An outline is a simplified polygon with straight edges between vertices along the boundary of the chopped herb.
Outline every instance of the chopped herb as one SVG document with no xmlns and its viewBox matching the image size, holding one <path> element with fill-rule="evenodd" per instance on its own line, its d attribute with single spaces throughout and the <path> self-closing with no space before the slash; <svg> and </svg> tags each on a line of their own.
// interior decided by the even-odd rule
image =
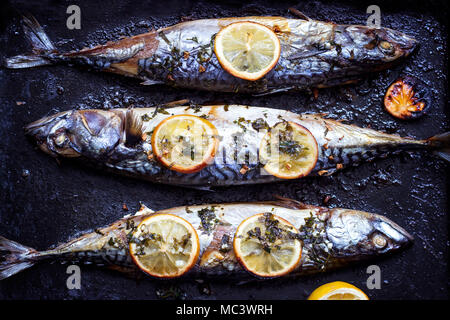
<svg viewBox="0 0 450 320">
<path fill-rule="evenodd" d="M 156 294 L 159 299 L 170 300 L 185 300 L 187 296 L 186 292 L 177 286 L 173 285 L 162 287 L 156 290 Z"/>
<path fill-rule="evenodd" d="M 108 240 L 108 244 L 111 246 L 114 246 L 114 242 L 115 243 L 113 238 L 112 237 Z"/>
<path fill-rule="evenodd" d="M 156 111 L 158 112 L 156 113 L 159 113 L 167 115 L 170 113 L 168 112 L 163 108 L 162 107 L 158 107 Z"/>
<path fill-rule="evenodd" d="M 318 269 L 325 270 L 332 255 L 332 249 L 328 248 L 327 245 L 329 242 L 324 231 L 324 223 L 311 213 L 310 212 L 310 216 L 304 219 L 305 222 L 306 223 L 299 228 L 298 239 L 301 240 L 304 246 L 309 253 L 308 257 L 316 266 Z"/>
<path fill-rule="evenodd" d="M 263 220 L 265 231 L 263 234 L 260 227 L 256 227 L 251 230 L 247 231 L 247 239 L 254 238 L 258 239 L 261 245 L 266 252 L 270 253 L 274 249 L 279 249 L 279 245 L 275 244 L 277 240 L 282 239 L 297 239 L 298 236 L 297 233 L 292 232 L 288 226 L 284 227 L 279 225 L 279 220 L 274 217 L 272 213 L 268 212 L 263 215 Z"/>
<path fill-rule="evenodd" d="M 257 131 L 264 129 L 269 129 L 269 126 L 267 122 L 262 118 L 259 118 L 251 122 L 252 127 Z"/>
<path fill-rule="evenodd" d="M 220 252 L 225 253 L 231 250 L 230 238 L 229 235 L 225 234 L 222 236 L 220 248 L 219 250 Z"/>
<path fill-rule="evenodd" d="M 241 117 L 239 117 L 238 120 L 234 120 L 233 123 L 238 124 L 244 131 L 245 132 L 247 131 L 247 127 L 243 124 L 249 124 L 250 122 L 250 120 L 246 120 L 245 118 Z"/>
<path fill-rule="evenodd" d="M 286 154 L 295 159 L 297 159 L 302 156 L 303 152 L 308 150 L 308 148 L 300 144 L 298 141 L 294 140 L 293 128 L 287 121 L 284 130 L 279 130 L 278 134 L 279 134 L 278 146 L 277 147 L 280 153 Z M 269 142 L 267 145 L 269 155 L 271 152 L 271 146 Z"/>
<path fill-rule="evenodd" d="M 198 211 L 197 213 L 201 221 L 201 225 L 204 230 L 208 233 L 209 233 L 213 230 L 215 226 L 219 221 L 216 216 L 215 212 L 215 208 L 216 207 L 212 206 L 208 208 L 204 208 Z"/>
<path fill-rule="evenodd" d="M 186 40 L 190 40 L 196 43 L 199 43 L 198 40 L 199 39 L 195 36 L 191 38 L 187 38 Z"/>
</svg>

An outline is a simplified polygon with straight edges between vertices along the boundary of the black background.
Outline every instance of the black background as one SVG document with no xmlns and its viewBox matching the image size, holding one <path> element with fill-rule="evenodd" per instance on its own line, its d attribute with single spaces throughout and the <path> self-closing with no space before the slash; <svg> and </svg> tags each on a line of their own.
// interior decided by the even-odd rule
<svg viewBox="0 0 450 320">
<path fill-rule="evenodd" d="M 375 1 L 381 7 L 382 25 L 406 32 L 419 40 L 421 48 L 405 62 L 390 70 L 367 77 L 357 85 L 320 90 L 317 101 L 310 93 L 290 93 L 257 98 L 243 94 L 226 94 L 174 89 L 161 86 L 149 87 L 140 86 L 139 81 L 65 66 L 51 66 L 25 70 L 0 69 L 0 235 L 39 249 L 45 249 L 90 229 L 109 224 L 124 215 L 137 209 L 140 201 L 155 210 L 181 205 L 215 202 L 269 200 L 275 194 L 322 206 L 325 196 L 332 196 L 328 206 L 338 206 L 385 214 L 415 236 L 415 244 L 405 251 L 387 258 L 327 273 L 305 277 L 244 284 L 230 283 L 225 279 L 209 281 L 202 285 L 195 281 L 156 281 L 149 279 L 130 279 L 119 273 L 90 267 L 82 267 L 82 290 L 68 290 L 66 286 L 66 265 L 42 263 L 0 283 L 0 299 L 158 299 L 157 291 L 166 292 L 170 287 L 187 299 L 305 299 L 314 288 L 326 282 L 338 280 L 347 281 L 363 289 L 371 299 L 448 299 L 448 234 L 447 209 L 448 165 L 428 153 L 408 153 L 349 169 L 332 177 L 311 178 L 269 185 L 230 187 L 207 193 L 199 191 L 154 184 L 111 175 L 64 161 L 60 164 L 38 150 L 25 138 L 22 127 L 26 124 L 48 114 L 74 108 L 90 108 L 128 106 L 142 107 L 187 98 L 197 103 L 222 102 L 288 109 L 297 112 L 329 112 L 331 117 L 389 132 L 421 138 L 449 130 L 447 86 L 447 2 Z M 314 19 L 341 23 L 364 24 L 367 18 L 366 9 L 370 3 L 362 1 L 314 1 L 308 2 L 286 1 L 226 1 L 99 1 L 26 1 L 2 2 L 0 26 L 0 58 L 28 52 L 30 48 L 24 39 L 15 9 L 34 14 L 60 51 L 82 48 L 178 23 L 184 17 L 193 19 L 253 15 L 278 15 L 292 17 L 286 9 L 295 7 Z M 382 110 L 381 100 L 387 87 L 402 71 L 424 80 L 433 90 L 434 102 L 428 115 L 414 122 L 400 122 Z M 382 273 L 382 289 L 370 291 L 365 287 L 367 266 L 374 263 L 380 266 Z M 81 7 L 81 30 L 66 29 L 67 7 L 75 3 Z M 128 213 L 121 209 L 124 202 L 130 209 Z"/>
</svg>

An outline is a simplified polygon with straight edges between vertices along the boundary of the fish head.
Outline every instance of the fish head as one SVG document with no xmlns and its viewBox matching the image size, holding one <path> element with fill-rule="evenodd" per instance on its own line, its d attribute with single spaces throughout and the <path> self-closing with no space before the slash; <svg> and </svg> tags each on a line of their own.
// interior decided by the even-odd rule
<svg viewBox="0 0 450 320">
<path fill-rule="evenodd" d="M 348 260 L 356 260 L 362 258 L 386 253 L 406 247 L 412 243 L 413 237 L 401 227 L 384 216 L 360 211 L 344 209 L 333 209 L 327 223 L 326 230 L 328 240 L 332 243 L 334 256 Z"/>
<path fill-rule="evenodd" d="M 46 117 L 29 124 L 25 128 L 26 134 L 36 140 L 37 143 L 41 150 L 55 157 L 59 156 L 66 157 L 84 157 L 96 159 L 108 154 L 120 141 L 123 126 L 121 117 L 114 112 L 101 110 L 72 110 Z"/>
<path fill-rule="evenodd" d="M 417 45 L 417 40 L 401 32 L 387 28 L 375 28 L 366 26 L 355 25 L 345 27 L 340 33 L 336 33 L 337 38 L 336 43 L 346 43 L 345 48 L 341 52 L 342 57 L 351 62 L 362 63 L 365 65 L 381 67 L 389 63 L 409 55 L 414 50 Z"/>
</svg>

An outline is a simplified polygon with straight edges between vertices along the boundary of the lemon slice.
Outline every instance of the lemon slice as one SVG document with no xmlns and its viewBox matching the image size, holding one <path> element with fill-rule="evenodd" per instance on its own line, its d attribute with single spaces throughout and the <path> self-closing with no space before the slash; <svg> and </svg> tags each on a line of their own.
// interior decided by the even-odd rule
<svg viewBox="0 0 450 320">
<path fill-rule="evenodd" d="M 200 246 L 198 236 L 192 225 L 187 221 L 177 216 L 169 214 L 155 214 L 143 220 L 134 232 L 129 246 L 131 257 L 140 269 L 152 276 L 162 278 L 171 278 L 183 275 L 193 267 L 198 259 Z"/>
<path fill-rule="evenodd" d="M 191 173 L 199 171 L 212 162 L 214 158 L 219 144 L 218 135 L 218 131 L 212 123 L 202 118 L 191 115 L 174 115 L 163 120 L 154 130 L 152 137 L 152 146 L 153 152 L 158 160 L 164 165 L 172 170 L 184 173 Z"/>
<path fill-rule="evenodd" d="M 298 230 L 291 224 L 287 221 L 279 217 L 269 213 L 260 213 L 252 216 L 244 220 L 237 228 L 233 242 L 234 252 L 238 260 L 243 266 L 247 270 L 260 277 L 278 277 L 287 274 L 296 268 L 299 262 L 301 257 L 302 248 L 301 243 L 296 237 Z"/>
<path fill-rule="evenodd" d="M 270 71 L 277 63 L 279 59 L 281 50 L 280 42 L 277 36 L 272 30 L 265 26 L 258 23 L 245 21 L 233 23 L 220 30 L 215 37 L 214 50 L 220 64 L 225 70 L 234 76 L 242 79 L 254 81 L 260 79 Z"/>
<path fill-rule="evenodd" d="M 358 288 L 348 283 L 339 281 L 328 283 L 323 285 L 314 290 L 307 300 L 369 300 L 368 296 L 362 291 Z"/>
<path fill-rule="evenodd" d="M 318 158 L 318 148 L 316 140 L 309 130 L 299 124 L 292 122 L 283 121 L 275 125 L 270 131 L 266 133 L 261 142 L 259 151 L 259 155 L 261 163 L 265 164 L 264 169 L 269 173 L 279 178 L 286 179 L 296 179 L 308 175 L 315 166 Z"/>
</svg>

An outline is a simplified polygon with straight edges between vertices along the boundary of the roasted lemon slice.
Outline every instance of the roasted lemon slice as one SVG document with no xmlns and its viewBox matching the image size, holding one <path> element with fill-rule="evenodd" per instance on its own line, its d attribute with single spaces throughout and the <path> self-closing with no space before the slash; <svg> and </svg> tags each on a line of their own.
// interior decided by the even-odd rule
<svg viewBox="0 0 450 320">
<path fill-rule="evenodd" d="M 279 59 L 281 50 L 280 42 L 277 36 L 272 30 L 265 26 L 258 23 L 245 21 L 233 23 L 220 30 L 215 37 L 214 50 L 219 62 L 224 69 L 231 74 L 236 77 L 247 80 L 258 80 L 268 73 L 277 63 Z"/>
<path fill-rule="evenodd" d="M 405 76 L 399 78 L 391 84 L 385 95 L 384 102 L 385 109 L 392 115 L 397 118 L 404 120 L 414 119 L 423 116 L 428 111 L 430 104 L 431 96 L 429 88 L 420 80 L 411 76 Z"/>
<path fill-rule="evenodd" d="M 218 131 L 212 123 L 202 118 L 191 115 L 176 115 L 167 118 L 157 125 L 152 135 L 152 146 L 153 152 L 159 161 L 169 169 L 183 173 L 191 173 L 199 171 L 212 162 L 214 158 L 219 144 L 218 135 Z"/>
<path fill-rule="evenodd" d="M 328 283 L 323 285 L 314 290 L 307 300 L 369 300 L 368 296 L 362 291 L 358 288 L 348 283 L 339 281 Z"/>
<path fill-rule="evenodd" d="M 308 129 L 296 123 L 284 121 L 275 125 L 270 131 L 266 133 L 261 142 L 259 153 L 261 163 L 265 164 L 264 169 L 269 173 L 279 178 L 286 179 L 293 179 L 302 177 L 308 175 L 315 166 L 318 158 L 318 147 L 315 139 Z"/>
<path fill-rule="evenodd" d="M 183 275 L 193 267 L 198 259 L 200 246 L 198 236 L 192 225 L 187 221 L 177 216 L 169 214 L 155 214 L 143 220 L 139 225 L 132 235 L 129 246 L 131 257 L 140 269 L 152 276 L 162 278 L 171 278 Z"/>
<path fill-rule="evenodd" d="M 297 266 L 300 260 L 302 249 L 301 242 L 297 239 L 298 231 L 294 226 L 287 221 L 270 213 L 261 213 L 250 217 L 244 220 L 238 227 L 235 235 L 233 244 L 235 255 L 244 268 L 256 275 L 260 277 L 278 277 L 289 273 Z"/>
</svg>

